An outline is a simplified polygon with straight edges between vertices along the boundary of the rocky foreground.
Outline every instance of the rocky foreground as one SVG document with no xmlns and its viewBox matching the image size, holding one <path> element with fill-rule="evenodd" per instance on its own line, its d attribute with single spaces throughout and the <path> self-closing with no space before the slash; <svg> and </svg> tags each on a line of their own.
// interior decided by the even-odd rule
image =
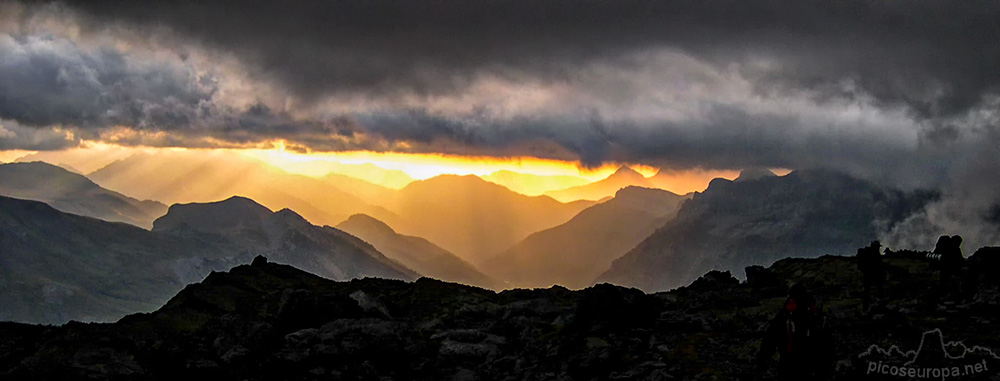
<svg viewBox="0 0 1000 381">
<path fill-rule="evenodd" d="M 754 267 L 747 282 L 739 282 L 728 273 L 710 272 L 686 288 L 654 294 L 605 284 L 578 291 L 557 288 L 496 292 L 424 278 L 411 282 L 377 279 L 333 282 L 290 267 L 259 259 L 226 272 L 214 272 L 201 283 L 189 285 L 155 313 L 130 315 L 113 324 L 70 323 L 59 327 L 0 322 L 0 380 L 79 379 L 140 380 L 148 379 L 295 380 L 367 379 L 378 380 L 617 380 L 770 379 L 776 376 L 776 361 L 761 367 L 754 360 L 765 327 L 785 301 L 788 283 L 801 282 L 813 292 L 827 315 L 835 346 L 830 378 L 847 380 L 871 375 L 861 353 L 875 346 L 917 350 L 922 333 L 940 328 L 946 340 L 1000 350 L 996 277 L 984 252 L 970 259 L 976 272 L 976 291 L 965 298 L 939 296 L 935 264 L 916 252 L 888 257 L 888 281 L 882 299 L 868 311 L 862 311 L 860 276 L 853 257 L 781 260 L 768 269 Z M 994 372 L 978 372 L 974 377 L 998 379 L 999 368 Z"/>
</svg>

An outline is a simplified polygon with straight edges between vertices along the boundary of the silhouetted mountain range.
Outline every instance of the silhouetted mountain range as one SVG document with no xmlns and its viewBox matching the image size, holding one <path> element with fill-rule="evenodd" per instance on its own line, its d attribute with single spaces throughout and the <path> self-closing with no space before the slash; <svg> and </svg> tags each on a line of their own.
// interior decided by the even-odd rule
<svg viewBox="0 0 1000 381">
<path fill-rule="evenodd" d="M 184 285 L 199 280 L 212 271 L 226 269 L 249 260 L 259 254 L 272 255 L 276 260 L 293 264 L 330 279 L 346 279 L 369 276 L 404 279 L 416 279 L 416 273 L 385 257 L 370 245 L 353 236 L 333 228 L 313 226 L 292 211 L 284 210 L 274 213 L 248 199 L 236 198 L 209 204 L 173 205 L 167 214 L 156 221 L 152 232 L 123 223 L 116 223 L 60 212 L 40 202 L 0 197 L 0 245 L 3 249 L 0 262 L 0 319 L 42 323 L 63 323 L 69 320 L 106 321 L 117 319 L 127 313 L 151 310 L 159 306 Z"/>
<path fill-rule="evenodd" d="M 580 288 L 592 285 L 595 278 L 608 269 L 612 261 L 623 255 L 661 226 L 674 217 L 682 202 L 688 198 L 667 191 L 630 186 L 618 191 L 613 199 L 587 208 L 564 224 L 532 234 L 522 241 L 486 262 L 482 267 L 491 274 L 507 281 L 517 287 L 548 287 L 556 284 L 571 288 Z"/>
<path fill-rule="evenodd" d="M 390 227 L 383 222 L 367 215 L 359 214 L 351 217 L 337 226 L 337 228 L 358 237 L 371 244 L 382 253 L 392 259 L 425 276 L 451 282 L 455 282 L 494 289 L 502 288 L 503 283 L 484 275 L 469 263 L 423 238 L 398 234 Z"/>
<path fill-rule="evenodd" d="M 737 270 L 753 264 L 768 264 L 783 257 L 813 257 L 825 254 L 849 254 L 876 238 L 881 229 L 891 226 L 918 209 L 934 196 L 927 193 L 909 193 L 878 187 L 868 182 L 835 172 L 822 170 L 795 171 L 783 177 L 765 177 L 735 182 L 723 179 L 712 180 L 707 190 L 683 205 L 677 216 L 612 264 L 611 269 L 599 278 L 598 282 L 608 282 L 636 287 L 646 290 L 665 290 L 686 284 L 710 269 Z"/>
<path fill-rule="evenodd" d="M 63 168 L 42 162 L 21 162 L 17 163 L 0 164 L 0 195 L 15 198 L 26 199 L 44 202 L 61 211 L 97 218 L 108 221 L 124 222 L 148 229 L 152 226 L 152 221 L 166 213 L 167 206 L 155 201 L 141 201 L 101 187 L 82 175 L 71 172 Z"/>
</svg>

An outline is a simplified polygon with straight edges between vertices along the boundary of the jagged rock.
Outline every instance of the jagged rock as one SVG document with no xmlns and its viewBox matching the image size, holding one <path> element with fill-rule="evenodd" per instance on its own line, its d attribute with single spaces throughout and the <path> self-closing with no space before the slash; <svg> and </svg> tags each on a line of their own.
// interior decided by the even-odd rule
<svg viewBox="0 0 1000 381">
<path fill-rule="evenodd" d="M 268 263 L 268 262 L 267 258 L 261 255 L 257 255 L 253 260 L 251 264 L 251 266 L 261 266 Z"/>
<path fill-rule="evenodd" d="M 730 271 L 723 271 L 714 270 L 707 273 L 693 282 L 689 287 L 696 289 L 713 289 L 723 287 L 738 285 L 739 281 L 734 277 Z"/>
<path fill-rule="evenodd" d="M 762 266 L 758 265 L 750 266 L 745 268 L 745 272 L 747 279 L 747 284 L 752 287 L 757 288 L 776 287 L 780 286 L 780 283 L 776 276 L 770 271 Z"/>
</svg>

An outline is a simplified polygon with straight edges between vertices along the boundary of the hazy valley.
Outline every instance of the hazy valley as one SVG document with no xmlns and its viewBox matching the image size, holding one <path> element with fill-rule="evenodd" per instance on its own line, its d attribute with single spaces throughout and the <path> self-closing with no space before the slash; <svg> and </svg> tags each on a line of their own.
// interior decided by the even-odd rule
<svg viewBox="0 0 1000 381">
<path fill-rule="evenodd" d="M 170 153 L 160 156 L 143 154 L 118 160 L 89 174 L 99 182 L 43 162 L 0 164 L 0 193 L 8 207 L 3 216 L 5 254 L 2 285 L 10 299 L 4 319 L 53 323 L 75 320 L 110 321 L 129 313 L 153 309 L 186 284 L 199 281 L 210 272 L 228 269 L 260 255 L 333 280 L 373 277 L 413 280 L 423 276 L 493 289 L 560 286 L 581 289 L 606 281 L 654 292 L 683 286 L 713 268 L 739 273 L 747 265 L 767 265 L 784 257 L 814 257 L 826 254 L 848 255 L 937 198 L 934 192 L 907 192 L 881 187 L 833 171 L 799 171 L 780 177 L 766 170 L 749 170 L 734 181 L 717 178 L 704 191 L 681 196 L 664 190 L 630 185 L 630 181 L 650 185 L 653 181 L 625 167 L 592 185 L 594 189 L 623 185 L 612 197 L 563 203 L 546 196 L 526 196 L 474 176 L 447 175 L 411 181 L 396 190 L 341 173 L 331 173 L 317 178 L 290 174 L 254 160 L 220 155 L 211 160 Z M 171 201 L 184 200 L 167 208 L 154 201 L 140 201 L 101 187 L 97 183 Z M 51 203 L 58 211 L 41 204 L 17 200 L 19 196 Z M 124 221 L 150 230 L 99 220 Z M 268 201 L 258 205 L 257 200 L 240 194 L 256 195 Z"/>
</svg>

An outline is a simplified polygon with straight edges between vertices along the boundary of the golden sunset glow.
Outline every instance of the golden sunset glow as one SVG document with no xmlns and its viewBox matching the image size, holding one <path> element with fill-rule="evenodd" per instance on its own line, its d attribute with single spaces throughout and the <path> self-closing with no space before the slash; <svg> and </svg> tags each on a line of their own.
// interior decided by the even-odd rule
<svg viewBox="0 0 1000 381">
<path fill-rule="evenodd" d="M 304 154 L 285 150 L 278 144 L 275 149 L 265 150 L 240 150 L 244 154 L 269 163 L 288 172 L 317 177 L 330 172 L 322 163 L 329 162 L 337 162 L 345 164 L 358 164 L 371 163 L 385 169 L 400 170 L 417 180 L 421 180 L 444 174 L 469 175 L 485 176 L 497 171 L 505 170 L 541 176 L 575 176 L 594 181 L 607 177 L 623 164 L 607 164 L 601 167 L 590 169 L 582 168 L 575 162 L 551 160 L 529 157 L 503 158 L 459 156 L 436 154 L 419 154 L 359 151 Z M 629 165 L 645 176 L 651 176 L 657 172 L 657 168 L 641 165 Z"/>
<path fill-rule="evenodd" d="M 11 150 L 9 151 L 0 151 L 0 163 L 5 163 L 10 162 L 18 158 L 34 153 L 33 151 L 15 150 Z"/>
<path fill-rule="evenodd" d="M 658 187 L 680 194 L 704 190 L 713 178 L 735 179 L 740 171 L 726 170 L 659 171 L 656 167 L 626 163 L 610 163 L 597 168 L 585 168 L 574 162 L 525 157 L 506 158 L 357 151 L 344 152 L 302 153 L 286 150 L 282 144 L 274 143 L 272 149 L 209 149 L 130 147 L 101 142 L 87 142 L 80 147 L 59 151 L 0 151 L 0 161 L 9 162 L 18 159 L 54 162 L 84 174 L 93 172 L 115 161 L 137 154 L 153 154 L 165 152 L 185 152 L 193 156 L 207 155 L 226 152 L 257 160 L 288 173 L 318 178 L 334 173 L 356 178 L 394 189 L 400 189 L 415 180 L 423 180 L 444 174 L 463 175 L 474 175 L 507 187 L 519 193 L 532 196 L 594 182 L 607 178 L 622 166 L 628 166 L 652 181 Z M 790 170 L 776 169 L 778 175 L 786 174 Z"/>
</svg>

